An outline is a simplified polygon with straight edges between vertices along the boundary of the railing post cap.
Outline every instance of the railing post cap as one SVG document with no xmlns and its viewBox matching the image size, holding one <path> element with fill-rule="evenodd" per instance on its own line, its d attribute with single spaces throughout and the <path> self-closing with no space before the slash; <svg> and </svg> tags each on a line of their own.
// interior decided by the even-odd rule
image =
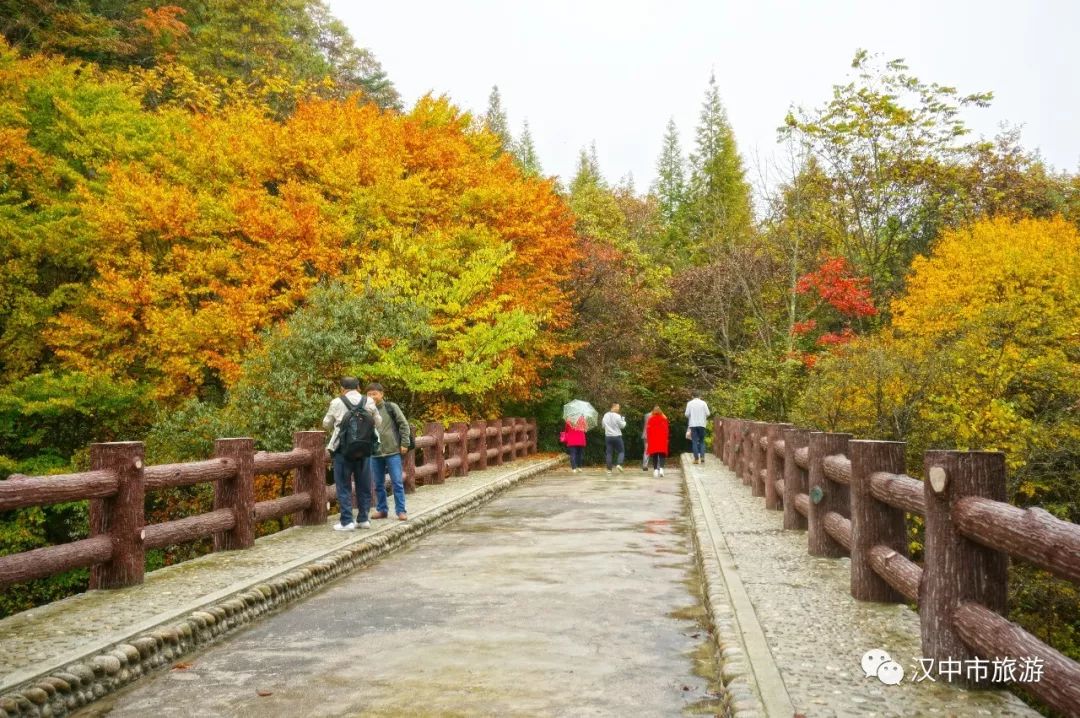
<svg viewBox="0 0 1080 718">
<path fill-rule="evenodd" d="M 931 467 L 928 472 L 928 477 L 931 487 L 935 493 L 942 493 L 948 485 L 948 475 L 944 467 L 935 465 Z"/>
</svg>

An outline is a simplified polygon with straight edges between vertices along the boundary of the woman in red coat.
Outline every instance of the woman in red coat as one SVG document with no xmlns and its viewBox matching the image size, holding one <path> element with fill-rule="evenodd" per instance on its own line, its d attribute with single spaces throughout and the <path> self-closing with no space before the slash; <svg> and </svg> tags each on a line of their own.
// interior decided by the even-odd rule
<svg viewBox="0 0 1080 718">
<path fill-rule="evenodd" d="M 664 477 L 664 461 L 668 453 L 669 443 L 669 423 L 659 406 L 655 406 L 646 421 L 646 439 L 650 460 L 654 466 L 654 477 Z"/>
<path fill-rule="evenodd" d="M 579 417 L 577 422 L 573 425 L 568 419 L 565 423 L 562 439 L 567 447 L 569 455 L 571 468 L 573 473 L 579 473 L 583 464 L 584 454 L 584 449 L 586 445 L 586 433 L 587 426 L 583 417 Z"/>
</svg>

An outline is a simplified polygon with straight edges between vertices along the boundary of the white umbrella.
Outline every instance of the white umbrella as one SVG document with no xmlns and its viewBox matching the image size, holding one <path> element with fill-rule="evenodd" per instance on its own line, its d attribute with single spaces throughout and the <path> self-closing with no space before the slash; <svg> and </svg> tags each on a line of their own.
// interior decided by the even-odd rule
<svg viewBox="0 0 1080 718">
<path fill-rule="evenodd" d="M 597 411 L 592 405 L 585 401 L 581 400 L 573 400 L 564 405 L 562 414 L 563 418 L 571 423 L 575 428 L 579 428 L 579 422 L 583 419 L 585 426 L 585 431 L 597 427 L 599 423 L 599 416 Z"/>
</svg>

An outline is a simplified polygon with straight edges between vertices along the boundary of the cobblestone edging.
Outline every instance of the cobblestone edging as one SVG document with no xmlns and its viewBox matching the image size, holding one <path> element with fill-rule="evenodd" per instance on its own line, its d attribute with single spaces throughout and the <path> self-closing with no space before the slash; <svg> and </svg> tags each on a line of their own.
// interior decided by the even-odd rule
<svg viewBox="0 0 1080 718">
<path fill-rule="evenodd" d="M 734 718 L 755 718 L 761 716 L 788 716 L 796 714 L 793 702 L 737 567 L 698 472 L 690 462 L 688 454 L 682 454 L 681 459 L 685 485 L 690 505 L 698 562 L 704 586 L 705 603 L 713 626 L 713 638 L 716 643 L 719 673 L 724 684 L 724 703 L 728 715 Z"/>
<path fill-rule="evenodd" d="M 739 626 L 727 592 L 714 539 L 709 532 L 702 500 L 687 462 L 687 455 L 683 454 L 681 458 L 685 489 L 690 503 L 690 515 L 693 528 L 692 534 L 696 558 L 702 579 L 705 604 L 713 631 L 711 636 L 717 647 L 718 671 L 724 685 L 723 702 L 724 716 L 728 718 L 757 718 L 766 714 L 754 683 L 754 676 L 747 661 L 739 636 Z"/>
<path fill-rule="evenodd" d="M 293 603 L 327 583 L 364 565 L 456 519 L 520 482 L 552 468 L 564 459 L 559 457 L 526 466 L 465 495 L 448 501 L 388 530 L 332 552 L 267 580 L 237 589 L 232 595 L 186 614 L 168 626 L 138 633 L 106 650 L 67 665 L 45 677 L 35 679 L 0 697 L 0 718 L 61 716 L 117 690 L 187 654 L 211 644 L 230 633 L 268 613 Z"/>
</svg>

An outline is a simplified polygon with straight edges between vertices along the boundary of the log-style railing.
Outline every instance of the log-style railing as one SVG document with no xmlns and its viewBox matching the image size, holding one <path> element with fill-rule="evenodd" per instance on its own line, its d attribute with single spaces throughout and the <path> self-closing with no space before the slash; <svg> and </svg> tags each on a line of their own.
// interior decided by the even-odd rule
<svg viewBox="0 0 1080 718">
<path fill-rule="evenodd" d="M 809 554 L 820 556 L 851 556 L 851 593 L 857 600 L 915 603 L 920 613 L 922 656 L 935 662 L 1032 658 L 1041 660 L 1042 678 L 1022 686 L 1049 706 L 1068 715 L 1080 715 L 1080 665 L 1005 618 L 1008 557 L 1019 557 L 1064 579 L 1080 584 L 1080 525 L 1058 519 L 1038 508 L 1021 509 L 1006 503 L 1005 456 L 996 452 L 927 451 L 924 456 L 925 482 L 906 475 L 904 442 L 853 440 L 850 435 L 814 431 L 785 425 L 718 417 L 714 421 L 714 452 L 756 496 L 765 496 L 767 509 L 783 510 L 783 528 L 807 530 Z M 921 566 L 908 557 L 906 513 L 925 518 L 924 561 Z M 990 687 L 993 676 L 989 670 L 958 676 L 958 681 L 974 687 Z"/>
<path fill-rule="evenodd" d="M 0 482 L 0 511 L 89 499 L 89 538 L 0 557 L 0 587 L 89 566 L 91 589 L 114 588 L 139 584 L 144 580 L 145 551 L 212 537 L 214 551 L 249 548 L 254 545 L 256 524 L 291 514 L 294 525 L 320 525 L 327 521 L 327 502 L 336 500 L 336 492 L 327 475 L 328 456 L 323 431 L 296 431 L 292 450 L 281 452 L 256 452 L 253 438 L 216 439 L 213 459 L 185 463 L 145 466 L 143 442 L 117 442 L 90 445 L 91 470 L 82 473 L 36 477 L 14 475 Z M 465 476 L 470 469 L 483 469 L 536 453 L 538 437 L 535 419 L 510 418 L 452 425 L 447 432 L 440 423 L 429 423 L 415 441 L 416 450 L 406 453 L 403 468 L 407 492 L 413 492 L 417 485 L 442 484 L 448 475 Z M 156 524 L 145 525 L 144 506 L 145 492 L 204 483 L 214 484 L 213 511 Z M 295 471 L 294 494 L 255 503 L 254 476 Z"/>
</svg>

